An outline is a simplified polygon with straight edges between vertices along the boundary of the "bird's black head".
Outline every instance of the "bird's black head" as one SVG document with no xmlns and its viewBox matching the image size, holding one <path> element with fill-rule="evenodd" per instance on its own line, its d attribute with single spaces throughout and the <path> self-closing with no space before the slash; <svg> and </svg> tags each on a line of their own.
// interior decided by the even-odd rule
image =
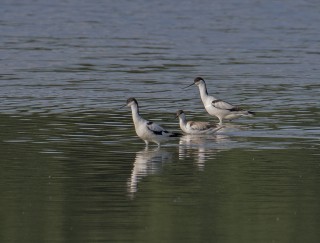
<svg viewBox="0 0 320 243">
<path fill-rule="evenodd" d="M 201 77 L 197 77 L 194 79 L 194 83 L 197 84 L 202 81 L 204 82 L 204 79 Z"/>
<path fill-rule="evenodd" d="M 194 82 L 186 87 L 184 88 L 187 88 L 193 85 L 195 85 L 199 86 L 201 82 L 202 84 L 202 82 L 205 83 L 204 79 L 200 77 L 196 77 L 194 80 Z"/>
<path fill-rule="evenodd" d="M 176 113 L 175 119 L 176 118 L 177 118 L 182 114 L 184 114 L 184 111 L 182 110 L 178 110 Z"/>
<path fill-rule="evenodd" d="M 138 105 L 138 103 L 136 99 L 132 97 L 131 97 L 127 99 L 127 106 L 130 106 L 135 103 L 136 104 Z"/>
</svg>

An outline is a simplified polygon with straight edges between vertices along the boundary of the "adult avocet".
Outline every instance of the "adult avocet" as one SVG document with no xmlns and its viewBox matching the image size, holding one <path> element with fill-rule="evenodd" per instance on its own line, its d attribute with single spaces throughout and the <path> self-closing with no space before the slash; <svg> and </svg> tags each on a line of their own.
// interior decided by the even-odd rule
<svg viewBox="0 0 320 243">
<path fill-rule="evenodd" d="M 132 116 L 135 128 L 136 134 L 146 143 L 147 147 L 150 141 L 156 143 L 160 148 L 160 143 L 166 141 L 171 138 L 174 137 L 178 137 L 182 135 L 181 133 L 176 133 L 170 132 L 164 129 L 164 128 L 153 122 L 143 119 L 139 113 L 139 108 L 137 100 L 134 98 L 128 98 L 125 106 L 131 107 L 132 112 Z"/>
<path fill-rule="evenodd" d="M 176 119 L 178 116 L 179 120 L 179 124 L 182 131 L 188 134 L 212 134 L 224 127 L 222 126 L 217 126 L 208 122 L 194 121 L 188 121 L 186 120 L 186 116 L 183 110 L 178 110 L 176 113 Z"/>
<path fill-rule="evenodd" d="M 241 108 L 233 105 L 224 101 L 208 95 L 206 84 L 203 78 L 199 77 L 198 77 L 194 79 L 194 83 L 193 83 L 186 87 L 186 88 L 191 86 L 195 84 L 196 85 L 198 86 L 200 93 L 201 99 L 206 110 L 211 116 L 216 116 L 219 120 L 219 124 L 222 125 L 224 119 L 227 120 L 231 120 L 244 116 L 252 116 L 256 113 L 255 112 L 244 110 Z"/>
</svg>

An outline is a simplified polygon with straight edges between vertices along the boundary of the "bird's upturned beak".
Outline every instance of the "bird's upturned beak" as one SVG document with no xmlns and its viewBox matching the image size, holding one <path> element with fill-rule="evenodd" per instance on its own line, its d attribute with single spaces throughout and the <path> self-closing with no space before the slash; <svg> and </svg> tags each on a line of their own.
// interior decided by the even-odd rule
<svg viewBox="0 0 320 243">
<path fill-rule="evenodd" d="M 185 89 L 195 84 L 196 83 L 193 83 L 183 88 L 184 89 Z"/>
</svg>

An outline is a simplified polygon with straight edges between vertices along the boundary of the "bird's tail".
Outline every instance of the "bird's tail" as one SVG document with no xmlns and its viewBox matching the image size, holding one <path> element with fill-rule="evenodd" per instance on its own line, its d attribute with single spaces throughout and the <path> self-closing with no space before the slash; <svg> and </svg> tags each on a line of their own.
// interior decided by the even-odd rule
<svg viewBox="0 0 320 243">
<path fill-rule="evenodd" d="M 247 116 L 251 117 L 255 115 L 256 113 L 251 111 L 247 111 L 243 110 L 244 111 L 239 111 L 239 113 L 238 114 L 242 116 Z"/>
<path fill-rule="evenodd" d="M 234 107 L 228 110 L 232 111 L 233 114 L 237 114 L 239 116 L 252 116 L 256 114 L 255 112 L 244 110 L 242 108 L 238 107 Z"/>
<path fill-rule="evenodd" d="M 256 115 L 256 112 L 251 111 L 247 111 L 248 115 L 248 116 L 252 116 Z"/>
<path fill-rule="evenodd" d="M 172 132 L 169 136 L 170 137 L 180 137 L 184 135 L 181 133 L 176 132 Z"/>
<path fill-rule="evenodd" d="M 200 135 L 204 134 L 208 134 L 207 135 L 216 133 L 218 131 L 223 128 L 225 127 L 223 126 L 220 126 L 212 128 L 206 130 L 200 131 L 196 134 L 202 134 Z"/>
</svg>

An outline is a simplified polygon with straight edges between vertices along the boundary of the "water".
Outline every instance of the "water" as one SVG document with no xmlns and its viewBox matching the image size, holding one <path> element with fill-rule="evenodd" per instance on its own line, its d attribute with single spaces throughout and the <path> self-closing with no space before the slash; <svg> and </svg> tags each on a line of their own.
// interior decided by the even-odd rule
<svg viewBox="0 0 320 243">
<path fill-rule="evenodd" d="M 0 10 L 0 92 L 1 212 L 0 242 L 285 242 L 319 242 L 320 210 L 319 181 L 320 161 L 319 59 L 320 7 L 317 1 L 259 1 L 255 0 L 235 1 L 105 1 L 3 1 Z M 146 151 L 143 141 L 134 134 L 130 111 L 126 108 L 119 110 L 128 97 L 136 97 L 141 105 L 141 112 L 144 117 L 160 123 L 170 130 L 179 130 L 178 123 L 172 118 L 177 109 L 185 109 L 188 117 L 197 120 L 214 120 L 204 112 L 197 88 L 181 89 L 194 81 L 195 76 L 201 76 L 207 81 L 208 93 L 258 112 L 255 118 L 241 119 L 229 124 L 217 135 L 201 137 L 187 136 L 170 141 L 159 149 L 152 146 Z"/>
</svg>

